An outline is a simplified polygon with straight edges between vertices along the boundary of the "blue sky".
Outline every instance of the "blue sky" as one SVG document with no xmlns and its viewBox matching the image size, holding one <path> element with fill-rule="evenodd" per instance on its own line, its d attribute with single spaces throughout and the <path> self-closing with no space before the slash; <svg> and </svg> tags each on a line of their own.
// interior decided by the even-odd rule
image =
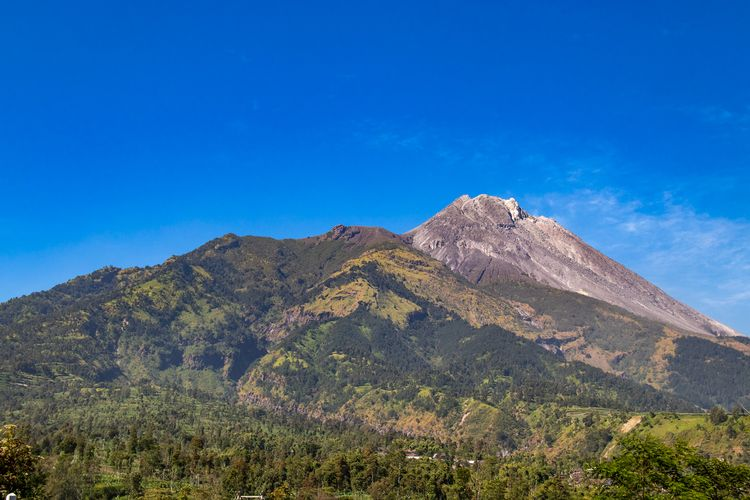
<svg viewBox="0 0 750 500">
<path fill-rule="evenodd" d="M 433 1 L 427 2 L 70 2 L 5 2 L 0 9 L 0 300 L 42 289 L 107 264 L 122 266 L 152 264 L 227 232 L 293 237 L 319 233 L 338 223 L 380 225 L 395 231 L 407 231 L 462 193 L 514 196 L 530 211 L 553 216 L 600 249 L 693 306 L 745 332 L 750 332 L 750 107 L 750 2 L 688 2 Z"/>
</svg>

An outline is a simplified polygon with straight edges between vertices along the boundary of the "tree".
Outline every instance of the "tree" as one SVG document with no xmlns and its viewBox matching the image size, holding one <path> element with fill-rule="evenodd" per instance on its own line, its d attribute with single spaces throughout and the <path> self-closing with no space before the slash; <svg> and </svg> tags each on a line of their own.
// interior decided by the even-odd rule
<svg viewBox="0 0 750 500">
<path fill-rule="evenodd" d="M 599 476 L 610 480 L 609 485 L 605 487 L 609 495 L 615 498 L 636 498 L 645 499 L 665 490 L 671 490 L 679 475 L 679 471 L 676 454 L 670 449 L 654 438 L 646 437 L 627 436 L 621 441 L 622 451 L 616 458 L 609 462 L 600 463 L 596 469 Z"/>
<path fill-rule="evenodd" d="M 711 408 L 709 415 L 710 420 L 714 425 L 718 425 L 727 421 L 728 417 L 726 411 L 720 406 L 715 406 Z"/>
<path fill-rule="evenodd" d="M 248 470 L 248 466 L 244 457 L 240 456 L 236 456 L 232 460 L 229 466 L 223 471 L 221 478 L 222 486 L 225 494 L 228 498 L 242 492 L 244 489 L 247 478 Z"/>
<path fill-rule="evenodd" d="M 45 497 L 54 500 L 77 500 L 89 497 L 90 490 L 93 485 L 93 476 L 90 470 L 81 461 L 75 461 L 63 453 L 55 459 L 54 465 L 50 470 L 45 486 Z"/>
<path fill-rule="evenodd" d="M 284 482 L 270 493 L 269 498 L 272 500 L 284 500 L 290 496 L 290 489 L 288 483 Z"/>
<path fill-rule="evenodd" d="M 558 476 L 553 476 L 541 485 L 534 493 L 534 498 L 541 500 L 565 500 L 573 497 L 573 493 L 572 489 L 564 479 Z"/>
<path fill-rule="evenodd" d="M 453 477 L 454 481 L 453 484 L 444 485 L 443 490 L 445 495 L 448 500 L 468 500 L 474 498 L 474 494 L 470 487 L 471 473 L 470 469 L 463 467 L 458 467 L 454 472 Z"/>
<path fill-rule="evenodd" d="M 129 475 L 128 481 L 128 489 L 132 497 L 140 497 L 143 493 L 143 478 L 140 472 L 134 472 Z"/>
<path fill-rule="evenodd" d="M 16 436 L 16 425 L 4 425 L 0 431 L 0 492 L 4 498 L 8 493 L 15 493 L 21 496 L 33 496 L 45 479 L 38 469 L 40 458 L 33 454 L 31 447 Z"/>
<path fill-rule="evenodd" d="M 342 453 L 336 453 L 329 457 L 321 464 L 319 472 L 323 486 L 331 487 L 335 490 L 350 490 L 350 471 L 346 456 Z"/>
<path fill-rule="evenodd" d="M 651 437 L 626 436 L 620 443 L 622 449 L 619 455 L 610 461 L 598 464 L 594 469 L 600 477 L 608 480 L 602 487 L 602 497 L 610 498 L 747 498 L 750 493 L 750 467 L 743 465 L 734 465 L 715 458 L 705 457 L 689 446 L 679 443 L 674 449 Z"/>
</svg>

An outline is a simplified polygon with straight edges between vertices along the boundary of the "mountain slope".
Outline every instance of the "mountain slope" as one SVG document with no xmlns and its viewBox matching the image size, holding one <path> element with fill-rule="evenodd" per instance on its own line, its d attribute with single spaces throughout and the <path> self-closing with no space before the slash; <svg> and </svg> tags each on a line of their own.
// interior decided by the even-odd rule
<svg viewBox="0 0 750 500">
<path fill-rule="evenodd" d="M 471 428 L 475 438 L 487 435 L 513 448 L 529 437 L 525 424 L 511 416 L 519 404 L 553 404 L 631 409 L 639 407 L 686 408 L 685 403 L 654 390 L 577 362 L 569 362 L 530 339 L 521 338 L 499 325 L 525 332 L 510 302 L 492 296 L 463 282 L 434 260 L 405 247 L 374 248 L 349 261 L 324 281 L 301 309 L 319 315 L 294 330 L 260 359 L 240 382 L 240 397 L 257 406 L 299 413 L 318 419 L 362 423 L 381 430 L 448 439 Z M 476 418 L 493 414 L 489 427 L 478 425 Z"/>
<path fill-rule="evenodd" d="M 483 195 L 473 198 L 463 195 L 430 219 L 407 234 L 415 247 L 444 262 L 453 270 L 479 284 L 508 279 L 528 279 L 557 288 L 587 295 L 621 307 L 635 314 L 669 324 L 685 330 L 720 336 L 735 336 L 739 333 L 677 301 L 644 279 L 591 247 L 551 219 L 532 216 L 523 210 L 513 198 L 509 200 Z"/>
<path fill-rule="evenodd" d="M 567 359 L 580 361 L 658 388 L 666 389 L 707 408 L 715 404 L 720 404 L 730 407 L 739 403 L 745 405 L 750 403 L 750 339 L 744 336 L 718 337 L 684 331 L 656 321 L 637 316 L 619 307 L 577 293 L 560 290 L 526 280 L 518 281 L 500 281 L 478 288 L 485 292 L 525 306 L 529 323 L 538 326 L 536 341 L 550 349 L 561 352 Z"/>
<path fill-rule="evenodd" d="M 0 368 L 0 408 L 4 411 L 48 403 L 49 395 L 121 385 L 154 387 L 187 393 L 194 397 L 234 401 L 238 396 L 249 403 L 318 419 L 364 423 L 375 428 L 436 437 L 480 433 L 488 426 L 474 419 L 492 414 L 497 426 L 526 405 L 592 405 L 629 409 L 687 409 L 697 405 L 749 403 L 750 347 L 738 338 L 719 338 L 666 327 L 595 299 L 530 282 L 502 281 L 480 286 L 451 271 L 446 265 L 409 245 L 408 240 L 383 229 L 338 226 L 323 235 L 293 241 L 227 235 L 154 267 L 126 269 L 106 268 L 43 292 L 0 304 L 0 353 L 6 361 Z M 718 387 L 702 381 L 713 365 L 723 367 Z"/>
<path fill-rule="evenodd" d="M 336 228 L 325 235 L 299 240 L 278 240 L 230 235 L 214 240 L 183 256 L 171 258 L 159 266 L 127 269 L 107 268 L 76 278 L 45 292 L 37 293 L 0 304 L 0 353 L 7 361 L 0 370 L 17 383 L 34 385 L 62 379 L 103 382 L 125 376 L 134 383 L 140 380 L 163 380 L 167 376 L 177 379 L 175 383 L 193 386 L 194 371 L 201 371 L 220 388 L 224 379 L 235 379 L 243 374 L 250 362 L 262 353 L 264 339 L 284 327 L 280 322 L 308 287 L 324 277 L 347 259 L 364 251 L 371 245 L 399 237 L 380 229 L 354 228 Z"/>
</svg>

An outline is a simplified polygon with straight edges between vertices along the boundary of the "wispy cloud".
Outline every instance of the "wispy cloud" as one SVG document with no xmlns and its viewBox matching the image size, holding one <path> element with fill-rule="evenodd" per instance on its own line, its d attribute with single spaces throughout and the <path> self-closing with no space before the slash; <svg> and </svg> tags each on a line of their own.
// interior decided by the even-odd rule
<svg viewBox="0 0 750 500">
<path fill-rule="evenodd" d="M 626 265 L 664 289 L 669 293 L 702 311 L 743 331 L 750 332 L 750 222 L 717 217 L 695 211 L 692 207 L 675 202 L 670 194 L 666 193 L 659 199 L 646 202 L 629 199 L 622 194 L 609 190 L 580 190 L 570 194 L 550 194 L 526 200 L 532 212 L 550 215 L 605 253 Z"/>
<path fill-rule="evenodd" d="M 408 133 L 392 131 L 381 131 L 366 137 L 366 143 L 371 146 L 376 147 L 388 147 L 400 150 L 422 150 L 425 146 L 425 136 L 421 133 Z"/>
<path fill-rule="evenodd" d="M 683 111 L 705 123 L 711 125 L 729 127 L 735 127 L 745 131 L 750 129 L 750 105 L 735 107 L 730 107 L 718 105 L 707 105 L 685 108 L 684 107 Z"/>
<path fill-rule="evenodd" d="M 583 187 L 598 185 L 602 178 L 610 175 L 614 171 L 623 175 L 628 167 L 618 158 L 613 146 L 599 141 L 584 141 L 561 137 L 540 139 L 504 131 L 479 134 L 473 131 L 449 130 L 418 123 L 402 123 L 363 121 L 352 124 L 352 135 L 355 141 L 375 150 L 402 153 L 414 153 L 424 160 L 432 160 L 449 168 L 474 169 L 490 176 L 495 172 L 501 172 L 505 183 L 513 179 L 526 182 L 561 184 Z"/>
</svg>

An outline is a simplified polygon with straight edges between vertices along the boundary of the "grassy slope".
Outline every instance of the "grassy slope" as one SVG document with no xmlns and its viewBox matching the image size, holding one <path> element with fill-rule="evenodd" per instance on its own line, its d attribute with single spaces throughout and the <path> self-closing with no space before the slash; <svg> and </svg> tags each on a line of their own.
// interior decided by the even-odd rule
<svg viewBox="0 0 750 500">
<path fill-rule="evenodd" d="M 669 444 L 684 443 L 699 450 L 705 454 L 736 463 L 750 463 L 750 415 L 729 416 L 725 422 L 713 424 L 707 414 L 684 413 L 632 414 L 631 417 L 637 417 L 637 425 L 626 431 L 638 434 L 651 435 Z M 604 456 L 611 456 L 616 450 L 616 441 L 612 443 L 604 452 Z M 624 433 L 622 427 L 615 430 L 615 437 Z"/>
</svg>

